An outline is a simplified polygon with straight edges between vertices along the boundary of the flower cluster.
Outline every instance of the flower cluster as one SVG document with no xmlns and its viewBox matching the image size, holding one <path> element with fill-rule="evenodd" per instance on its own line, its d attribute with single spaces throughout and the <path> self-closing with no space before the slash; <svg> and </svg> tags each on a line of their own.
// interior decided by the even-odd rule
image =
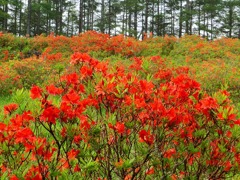
<svg viewBox="0 0 240 180">
<path fill-rule="evenodd" d="M 105 62 L 99 61 L 86 54 L 76 53 L 71 56 L 71 64 L 76 66 L 77 71 L 61 76 L 59 84 L 51 84 L 45 87 L 32 86 L 30 93 L 32 101 L 38 101 L 39 105 L 34 112 L 25 111 L 21 114 L 16 114 L 18 105 L 14 104 L 6 105 L 4 109 L 6 121 L 0 123 L 0 175 L 14 179 L 49 179 L 57 177 L 68 178 L 101 179 L 145 179 L 149 176 L 154 179 L 163 178 L 177 178 L 175 177 L 198 179 L 221 179 L 233 174 L 239 169 L 240 161 L 239 134 L 240 124 L 228 99 L 229 94 L 225 91 L 217 92 L 214 96 L 210 96 L 202 91 L 199 83 L 189 77 L 187 68 L 163 69 L 164 63 L 161 57 L 154 57 L 144 60 L 136 58 L 130 67 L 118 66 L 112 66 Z M 153 68 L 151 75 L 146 67 Z"/>
</svg>

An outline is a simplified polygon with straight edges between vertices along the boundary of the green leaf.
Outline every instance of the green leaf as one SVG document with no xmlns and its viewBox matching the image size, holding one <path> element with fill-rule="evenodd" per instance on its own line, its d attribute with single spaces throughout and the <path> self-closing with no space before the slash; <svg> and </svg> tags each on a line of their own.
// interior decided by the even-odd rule
<svg viewBox="0 0 240 180">
<path fill-rule="evenodd" d="M 53 177 L 57 177 L 61 174 L 60 173 L 59 171 L 55 171 L 51 172 L 50 176 Z"/>
<path fill-rule="evenodd" d="M 89 134 L 92 136 L 96 136 L 94 137 L 98 136 L 97 137 L 100 135 L 101 130 L 100 125 L 95 125 L 97 126 L 93 126 L 90 131 Z"/>
<path fill-rule="evenodd" d="M 109 114 L 108 122 L 106 123 L 116 124 L 116 113 L 113 113 Z"/>
<path fill-rule="evenodd" d="M 146 80 L 149 82 L 152 81 L 153 75 L 151 74 L 147 74 Z"/>
<path fill-rule="evenodd" d="M 131 122 L 127 122 L 126 121 L 125 126 L 129 129 L 133 128 L 136 123 L 137 122 L 132 121 Z"/>
<path fill-rule="evenodd" d="M 147 71 L 148 70 L 149 70 L 150 65 L 149 61 L 145 59 L 144 61 L 143 59 L 142 68 Z"/>
<path fill-rule="evenodd" d="M 61 176 L 58 176 L 58 179 L 60 180 L 71 179 L 67 170 L 66 170 L 62 172 L 61 171 Z"/>
<path fill-rule="evenodd" d="M 238 152 L 240 149 L 240 144 L 239 142 L 236 146 Z"/>
<path fill-rule="evenodd" d="M 194 143 L 190 143 L 188 146 L 188 149 L 190 153 L 197 153 L 199 151 L 197 147 L 196 149 L 193 144 Z"/>
<path fill-rule="evenodd" d="M 6 143 L 5 142 L 1 144 L 1 149 L 4 151 L 8 151 L 8 147 Z"/>
<path fill-rule="evenodd" d="M 133 163 L 135 162 L 135 158 L 131 159 L 125 160 L 122 167 L 125 169 L 127 169 L 131 167 L 132 167 Z"/>
<path fill-rule="evenodd" d="M 198 130 L 194 132 L 194 136 L 197 137 L 203 137 L 207 134 L 206 133 L 205 129 L 200 129 L 202 130 Z"/>
<path fill-rule="evenodd" d="M 65 66 L 63 64 L 57 63 L 59 64 L 56 64 L 53 68 L 59 72 L 60 73 L 64 70 Z"/>
<path fill-rule="evenodd" d="M 8 176 L 8 172 L 7 171 L 5 172 L 1 175 L 1 180 L 6 180 Z"/>
<path fill-rule="evenodd" d="M 225 145 L 218 144 L 218 146 L 221 152 L 223 152 L 223 153 L 227 151 L 227 149 L 223 146 Z"/>
<path fill-rule="evenodd" d="M 233 126 L 231 130 L 232 134 L 232 137 L 235 138 L 239 138 L 240 136 L 240 126 L 236 125 L 234 126 Z"/>
<path fill-rule="evenodd" d="M 95 171 L 99 169 L 98 168 L 99 164 L 95 161 L 90 161 L 82 168 L 89 172 Z"/>
</svg>

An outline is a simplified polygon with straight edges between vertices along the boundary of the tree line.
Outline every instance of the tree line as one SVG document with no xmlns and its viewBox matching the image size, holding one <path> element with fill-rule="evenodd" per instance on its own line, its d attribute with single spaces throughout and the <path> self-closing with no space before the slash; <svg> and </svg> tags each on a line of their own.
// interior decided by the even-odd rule
<svg viewBox="0 0 240 180">
<path fill-rule="evenodd" d="M 57 35 L 63 35 L 70 36 L 90 30 L 93 30 L 112 35 L 122 34 L 140 39 L 143 38 L 143 34 L 151 33 L 158 36 L 172 35 L 180 37 L 186 34 L 197 34 L 212 39 L 222 36 L 240 38 L 240 0 L 0 0 L 0 31 L 12 33 L 21 36 L 26 34 L 32 36 L 43 34 L 47 35 L 53 32 Z"/>
</svg>

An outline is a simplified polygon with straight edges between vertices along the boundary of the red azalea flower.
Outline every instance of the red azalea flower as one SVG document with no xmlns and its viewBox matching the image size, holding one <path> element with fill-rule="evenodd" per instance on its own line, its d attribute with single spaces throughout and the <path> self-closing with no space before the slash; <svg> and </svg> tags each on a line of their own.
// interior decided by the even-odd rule
<svg viewBox="0 0 240 180">
<path fill-rule="evenodd" d="M 153 144 L 154 138 L 154 136 L 150 134 L 150 133 L 145 130 L 141 130 L 139 133 L 140 140 L 141 142 L 145 142 L 149 145 Z"/>
<path fill-rule="evenodd" d="M 58 95 L 62 93 L 63 91 L 63 89 L 62 88 L 58 88 L 56 87 L 52 84 L 46 87 L 46 88 L 49 94 Z"/>
<path fill-rule="evenodd" d="M 30 95 L 32 99 L 41 98 L 42 96 L 42 91 L 39 87 L 34 85 L 34 87 L 33 85 L 30 91 L 32 93 Z"/>
<path fill-rule="evenodd" d="M 210 97 L 207 97 L 201 100 L 200 101 L 200 105 L 201 103 L 200 107 L 203 109 L 214 109 L 218 108 L 218 106 L 217 102 L 214 98 Z"/>
<path fill-rule="evenodd" d="M 151 175 L 155 173 L 154 170 L 154 168 L 152 167 L 146 171 L 146 175 Z"/>
<path fill-rule="evenodd" d="M 74 53 L 71 57 L 71 62 L 70 63 L 74 65 L 79 64 L 81 62 L 90 62 L 91 58 L 88 54 L 84 53 L 81 53 L 78 52 Z"/>
<path fill-rule="evenodd" d="M 72 90 L 73 91 L 71 91 L 67 94 L 63 96 L 62 100 L 64 101 L 62 102 L 69 102 L 73 104 L 77 104 L 79 102 L 80 98 L 80 97 L 76 92 Z"/>
<path fill-rule="evenodd" d="M 78 164 L 77 163 L 74 169 L 74 172 L 79 172 L 81 170 Z"/>
<path fill-rule="evenodd" d="M 82 79 L 89 76 L 92 76 L 93 71 L 92 70 L 92 69 L 86 66 L 82 66 L 80 70 L 81 74 L 81 77 Z"/>
<path fill-rule="evenodd" d="M 16 134 L 16 138 L 15 141 L 16 143 L 20 142 L 21 143 L 27 140 L 28 139 L 29 141 L 32 136 L 33 138 L 33 133 L 31 129 L 29 128 L 25 128 L 18 130 Z"/>
<path fill-rule="evenodd" d="M 12 175 L 10 178 L 10 180 L 19 180 L 19 179 L 16 175 Z"/>
<path fill-rule="evenodd" d="M 56 122 L 56 118 L 58 118 L 60 113 L 60 110 L 57 108 L 53 106 L 51 106 L 45 109 L 44 110 L 42 114 L 41 119 L 47 122 L 55 124 Z"/>
<path fill-rule="evenodd" d="M 175 153 L 176 155 L 176 150 L 174 148 L 170 148 L 172 149 L 168 149 L 164 154 L 165 159 L 166 158 L 171 158 Z"/>
<path fill-rule="evenodd" d="M 225 164 L 225 166 L 224 171 L 228 172 L 232 167 L 232 165 L 230 161 L 227 161 Z"/>
<path fill-rule="evenodd" d="M 145 80 L 140 80 L 140 86 L 141 92 L 144 92 L 146 94 L 151 94 L 153 90 L 154 86 L 152 82 L 148 82 Z"/>
<path fill-rule="evenodd" d="M 18 109 L 18 105 L 15 103 L 14 103 L 4 106 L 4 114 L 6 115 L 10 114 L 14 111 Z"/>
<path fill-rule="evenodd" d="M 71 160 L 75 159 L 75 158 L 79 153 L 81 151 L 74 149 L 70 150 L 67 154 L 70 161 Z"/>
<path fill-rule="evenodd" d="M 125 126 L 124 123 L 117 122 L 115 126 L 115 128 L 119 134 L 123 134 L 125 130 Z"/>
</svg>

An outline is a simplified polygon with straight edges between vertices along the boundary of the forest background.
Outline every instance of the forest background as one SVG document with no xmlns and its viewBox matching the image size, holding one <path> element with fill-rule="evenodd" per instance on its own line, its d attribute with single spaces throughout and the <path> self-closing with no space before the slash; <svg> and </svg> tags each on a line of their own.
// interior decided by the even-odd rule
<svg viewBox="0 0 240 180">
<path fill-rule="evenodd" d="M 240 0 L 0 0 L 0 31 L 12 33 L 21 36 L 28 34 L 32 36 L 43 34 L 49 35 L 51 31 L 58 35 L 72 36 L 89 30 L 93 30 L 112 35 L 122 34 L 134 37 L 138 39 L 143 39 L 143 34 L 151 32 L 154 35 L 160 36 L 171 35 L 180 37 L 186 34 L 195 34 L 212 39 L 223 36 L 240 38 Z"/>
</svg>

